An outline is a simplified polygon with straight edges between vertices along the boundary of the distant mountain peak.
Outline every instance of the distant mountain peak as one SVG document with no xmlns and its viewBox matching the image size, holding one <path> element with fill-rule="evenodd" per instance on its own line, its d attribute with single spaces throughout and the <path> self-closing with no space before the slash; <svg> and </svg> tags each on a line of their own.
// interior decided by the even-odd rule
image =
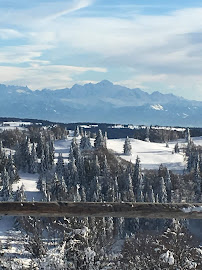
<svg viewBox="0 0 202 270">
<path fill-rule="evenodd" d="M 99 82 L 98 81 L 97 85 L 101 85 L 106 87 L 109 86 L 113 86 L 113 83 L 108 80 L 103 80 Z"/>
<path fill-rule="evenodd" d="M 54 91 L 48 89 L 40 91 L 39 90 L 33 91 L 26 87 L 0 85 L 0 91 L 1 95 L 0 104 L 0 115 L 10 117 L 16 116 L 23 118 L 33 118 L 44 119 L 61 122 L 101 122 L 143 124 L 184 125 L 201 126 L 202 102 L 190 101 L 171 94 L 163 94 L 157 91 L 150 94 L 137 88 L 131 89 L 120 85 L 114 84 L 107 80 L 96 83 L 88 83 L 84 85 L 75 84 L 72 88 L 59 89 Z"/>
</svg>

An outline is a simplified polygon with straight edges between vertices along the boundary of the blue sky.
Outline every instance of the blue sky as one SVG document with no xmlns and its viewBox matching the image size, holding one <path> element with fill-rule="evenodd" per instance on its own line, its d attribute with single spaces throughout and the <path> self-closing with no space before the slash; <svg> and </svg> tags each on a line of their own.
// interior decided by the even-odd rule
<svg viewBox="0 0 202 270">
<path fill-rule="evenodd" d="M 108 79 L 114 83 L 124 85 L 132 88 L 139 87 L 149 92 L 158 91 L 165 93 L 173 93 L 191 99 L 202 100 L 202 1 L 196 0 L 189 1 L 185 0 L 172 0 L 168 1 L 162 0 L 78 0 L 0 0 L 0 83 L 20 85 L 28 85 L 32 90 L 47 88 L 53 89 L 69 87 L 76 83 L 83 84 L 90 82 L 97 82 L 104 79 Z"/>
</svg>

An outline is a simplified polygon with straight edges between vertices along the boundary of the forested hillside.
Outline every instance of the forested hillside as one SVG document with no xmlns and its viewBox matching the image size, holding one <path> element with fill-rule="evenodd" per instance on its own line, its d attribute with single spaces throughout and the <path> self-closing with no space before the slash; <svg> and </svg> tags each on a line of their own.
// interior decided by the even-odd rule
<svg viewBox="0 0 202 270">
<path fill-rule="evenodd" d="M 202 201 L 202 146 L 200 138 L 191 138 L 189 129 L 167 133 L 166 129 L 155 129 L 158 143 L 150 141 L 153 130 L 148 128 L 144 129 L 143 141 L 127 137 L 120 139 L 108 139 L 106 132 L 86 132 L 81 126 L 77 126 L 73 132 L 59 125 L 51 125 L 47 126 L 30 124 L 21 129 L 14 127 L 1 133 L 0 156 L 0 197 L 2 201 L 41 201 L 108 202 L 148 202 L 155 203 L 188 202 L 196 203 Z M 110 217 L 102 218 L 70 218 L 2 217 L 0 221 L 0 253 L 1 269 L 71 269 L 89 270 L 124 269 L 201 269 L 202 252 L 200 239 L 196 237 L 196 228 L 200 228 L 201 222 L 196 220 L 194 224 L 186 220 L 182 220 L 114 218 Z M 179 159 L 181 164 L 172 170 L 174 164 Z M 175 136 L 168 139 L 169 134 Z"/>
</svg>

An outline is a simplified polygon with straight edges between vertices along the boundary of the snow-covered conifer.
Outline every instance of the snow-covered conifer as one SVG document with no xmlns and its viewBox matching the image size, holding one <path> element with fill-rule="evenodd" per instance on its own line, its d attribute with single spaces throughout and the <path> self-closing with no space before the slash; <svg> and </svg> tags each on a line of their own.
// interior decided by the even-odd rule
<svg viewBox="0 0 202 270">
<path fill-rule="evenodd" d="M 93 179 L 92 184 L 91 182 L 90 194 L 90 198 L 88 198 L 92 201 L 97 202 L 101 202 L 102 200 L 101 185 L 99 181 L 99 178 L 95 176 Z"/>
<path fill-rule="evenodd" d="M 44 149 L 44 142 L 45 144 L 44 140 L 45 141 L 44 137 L 43 137 L 41 132 L 40 131 L 39 135 L 36 149 L 38 158 L 40 158 L 43 156 L 41 155 L 45 153 L 43 151 Z"/>
<path fill-rule="evenodd" d="M 64 161 L 63 157 L 61 153 L 59 153 L 56 165 L 56 172 L 59 178 L 63 177 L 64 175 Z"/>
<path fill-rule="evenodd" d="M 129 173 L 126 178 L 126 183 L 125 181 L 126 187 L 126 193 L 127 201 L 135 202 L 133 201 L 135 201 L 135 197 L 133 189 L 132 180 L 131 176 Z"/>
<path fill-rule="evenodd" d="M 70 186 L 74 186 L 79 183 L 79 179 L 78 170 L 76 165 L 75 158 L 73 158 L 73 159 L 68 165 L 69 173 L 68 177 L 68 181 Z"/>
<path fill-rule="evenodd" d="M 176 143 L 174 148 L 174 152 L 177 153 L 179 153 L 179 145 L 180 144 Z"/>
<path fill-rule="evenodd" d="M 125 156 L 126 155 L 131 155 L 132 151 L 132 148 L 130 140 L 128 136 L 127 136 L 125 140 L 123 148 Z"/>
<path fill-rule="evenodd" d="M 148 191 L 148 201 L 152 203 L 155 203 L 155 198 L 152 186 L 151 185 Z"/>
<path fill-rule="evenodd" d="M 21 201 L 20 202 L 26 201 L 26 196 L 24 188 L 25 190 L 25 188 L 23 184 L 22 184 L 20 188 L 18 186 L 18 188 L 15 194 L 15 199 L 13 200 L 17 201 Z"/>
<path fill-rule="evenodd" d="M 94 142 L 94 144 L 95 148 L 104 147 L 106 147 L 106 143 L 101 130 L 99 130 Z"/>
<path fill-rule="evenodd" d="M 33 142 L 32 147 L 30 158 L 29 167 L 29 172 L 33 174 L 36 173 L 37 173 L 38 169 L 38 159 L 35 146 Z"/>
<path fill-rule="evenodd" d="M 77 183 L 77 185 L 75 185 L 73 191 L 74 189 L 73 200 L 75 202 L 80 202 L 81 201 L 81 197 L 79 191 L 80 187 Z"/>
<path fill-rule="evenodd" d="M 5 201 L 10 200 L 12 196 L 12 185 L 10 184 L 10 180 L 9 175 L 5 167 L 4 167 L 3 171 L 1 175 L 1 176 L 3 187 L 1 191 L 1 195 Z"/>
<path fill-rule="evenodd" d="M 10 154 L 8 158 L 7 167 L 6 165 L 8 173 L 10 180 L 10 184 L 11 184 L 15 181 L 19 179 L 18 172 L 17 168 L 16 168 L 14 159 L 12 154 L 10 151 Z"/>
<path fill-rule="evenodd" d="M 196 162 L 194 173 L 194 186 L 195 198 L 196 202 L 200 202 L 201 197 L 202 193 L 202 179 L 200 175 L 199 159 L 199 156 Z"/>
<path fill-rule="evenodd" d="M 80 135 L 79 126 L 76 126 L 74 132 L 74 137 L 78 137 Z"/>
<path fill-rule="evenodd" d="M 150 142 L 150 138 L 149 140 L 150 136 L 150 128 L 148 127 L 146 127 L 146 136 L 145 140 L 146 142 Z"/>
<path fill-rule="evenodd" d="M 186 129 L 185 138 L 187 143 L 190 144 L 191 142 L 190 129 L 188 128 Z"/>
<path fill-rule="evenodd" d="M 86 134 L 86 132 L 84 132 L 84 134 L 82 138 L 81 137 L 80 145 L 80 149 L 84 150 L 88 150 L 92 148 L 90 141 L 90 139 Z"/>
<path fill-rule="evenodd" d="M 42 150 L 41 161 L 39 165 L 39 171 L 41 174 L 45 174 L 45 173 L 47 170 L 47 165 L 46 158 L 44 154 L 44 150 L 43 152 Z"/>
<path fill-rule="evenodd" d="M 97 154 L 94 159 L 93 166 L 93 175 L 96 177 L 100 176 L 100 166 Z"/>
<path fill-rule="evenodd" d="M 171 194 L 172 184 L 170 174 L 168 169 L 166 169 L 166 173 L 165 182 L 167 194 L 167 202 L 168 202 L 170 203 L 172 199 L 171 196 L 172 192 Z"/>
<path fill-rule="evenodd" d="M 139 183 L 140 180 L 142 176 L 140 161 L 139 157 L 137 155 L 136 162 L 134 168 L 134 172 L 132 180 L 133 181 L 133 185 L 135 196 L 136 194 Z"/>
<path fill-rule="evenodd" d="M 104 137 L 104 147 L 107 148 L 107 132 L 105 132 Z"/>
<path fill-rule="evenodd" d="M 165 182 L 163 177 L 160 177 L 159 182 L 158 195 L 158 199 L 160 203 L 165 203 L 169 200 L 168 199 L 166 188 Z"/>
</svg>

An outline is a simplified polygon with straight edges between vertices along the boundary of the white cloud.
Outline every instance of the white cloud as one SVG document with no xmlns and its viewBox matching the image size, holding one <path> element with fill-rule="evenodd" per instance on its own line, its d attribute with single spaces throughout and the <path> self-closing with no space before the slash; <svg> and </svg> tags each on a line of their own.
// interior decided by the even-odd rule
<svg viewBox="0 0 202 270">
<path fill-rule="evenodd" d="M 66 83 L 71 85 L 73 79 L 72 74 L 77 74 L 85 72 L 87 68 L 71 67 L 54 65 L 54 53 L 58 63 L 65 63 L 69 58 L 78 60 L 80 55 L 86 55 L 84 66 L 90 65 L 98 67 L 93 71 L 103 72 L 102 66 L 112 69 L 118 67 L 126 74 L 128 69 L 131 68 L 130 79 L 122 81 L 120 77 L 120 82 L 131 87 L 142 87 L 146 88 L 163 87 L 162 91 L 172 90 L 188 96 L 188 89 L 192 89 L 191 95 L 202 98 L 201 90 L 202 84 L 200 77 L 202 73 L 202 8 L 189 8 L 176 11 L 166 15 L 152 15 L 134 14 L 126 19 L 115 17 L 112 12 L 111 17 L 76 16 L 75 12 L 92 4 L 91 0 L 77 0 L 73 1 L 59 1 L 52 3 L 47 3 L 24 11 L 20 10 L 10 11 L 6 14 L 0 8 L 0 22 L 6 30 L 8 23 L 21 28 L 26 39 L 26 46 L 16 46 L 1 48 L 0 53 L 0 63 L 14 64 L 29 63 L 30 67 L 16 70 L 16 74 L 20 73 L 19 77 L 13 79 L 13 83 L 17 80 L 23 81 L 23 76 L 26 83 L 31 82 L 32 88 L 51 87 L 63 87 Z M 18 31 L 13 29 L 7 37 L 18 36 Z M 0 30 L 0 38 L 6 32 Z M 36 76 L 37 80 L 31 79 L 31 75 Z M 47 72 L 46 74 L 43 65 L 46 65 Z M 48 75 L 56 73 L 57 76 Z M 24 75 L 28 71 L 28 77 Z M 12 76 L 14 71 L 10 70 Z"/>
<path fill-rule="evenodd" d="M 83 8 L 85 8 L 89 6 L 93 3 L 93 0 L 78 0 L 74 1 L 70 4 L 68 8 L 65 9 L 51 15 L 46 17 L 44 20 L 47 21 L 54 20 L 60 17 L 68 14 L 79 10 Z"/>
<path fill-rule="evenodd" d="M 73 80 L 73 76 L 79 75 L 88 71 L 99 72 L 107 72 L 106 68 L 92 67 L 86 67 L 58 65 L 41 65 L 39 63 L 33 65 L 29 67 L 21 68 L 23 67 L 16 67 L 0 66 L 0 78 L 4 78 L 0 82 L 9 85 L 7 84 L 22 85 L 20 86 L 26 85 L 33 90 L 46 88 L 55 89 L 61 88 L 68 87 L 72 86 L 75 82 Z"/>
<path fill-rule="evenodd" d="M 140 75 L 142 74 L 138 75 L 133 75 L 130 79 L 126 80 L 116 81 L 115 84 L 118 84 L 123 85 L 130 88 L 140 88 L 146 90 L 146 91 L 151 93 L 154 91 L 159 91 L 163 93 L 174 93 L 175 95 L 182 96 L 188 99 L 198 100 L 202 100 L 202 79 L 200 75 L 187 75 L 187 76 L 175 74 L 157 74 L 159 75 L 153 74 L 148 74 Z"/>
<path fill-rule="evenodd" d="M 18 31 L 17 31 L 13 29 L 8 29 L 4 28 L 6 29 L 0 29 L 0 39 L 6 40 L 8 39 L 12 39 L 19 38 L 23 37 L 23 34 Z"/>
<path fill-rule="evenodd" d="M 21 46 L 8 46 L 1 48 L 0 53 L 0 63 L 15 64 L 19 64 L 36 61 L 41 62 L 47 63 L 49 61 L 45 61 L 35 58 L 40 58 L 40 56 L 42 56 L 43 51 L 46 51 L 54 47 L 50 45 L 23 45 Z"/>
</svg>

